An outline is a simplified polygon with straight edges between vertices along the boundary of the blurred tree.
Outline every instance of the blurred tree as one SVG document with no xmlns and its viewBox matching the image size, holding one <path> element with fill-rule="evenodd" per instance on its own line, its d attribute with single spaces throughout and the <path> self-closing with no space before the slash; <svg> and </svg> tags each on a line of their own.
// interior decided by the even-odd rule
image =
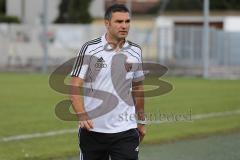
<svg viewBox="0 0 240 160">
<path fill-rule="evenodd" d="M 59 15 L 55 21 L 57 23 L 90 23 L 92 20 L 92 18 L 88 10 L 92 0 L 62 0 L 60 4 L 59 5 Z"/>
<path fill-rule="evenodd" d="M 58 10 L 59 8 L 59 14 L 56 20 L 55 19 L 55 23 L 67 23 L 67 16 L 69 0 L 62 0 L 59 5 Z"/>
<path fill-rule="evenodd" d="M 168 10 L 198 10 L 202 9 L 203 0 L 170 0 L 170 1 L 166 8 Z"/>
<path fill-rule="evenodd" d="M 6 11 L 6 0 L 0 0 L 0 14 L 1 14 L 5 15 Z"/>
<path fill-rule="evenodd" d="M 238 0 L 210 0 L 211 4 L 210 2 L 211 9 L 216 10 L 239 10 L 240 8 L 240 1 Z"/>
<path fill-rule="evenodd" d="M 72 23 L 90 23 L 92 20 L 92 18 L 88 10 L 90 6 L 92 0 L 70 0 L 69 5 L 68 11 L 70 12 L 68 12 L 69 18 L 69 22 Z"/>
</svg>

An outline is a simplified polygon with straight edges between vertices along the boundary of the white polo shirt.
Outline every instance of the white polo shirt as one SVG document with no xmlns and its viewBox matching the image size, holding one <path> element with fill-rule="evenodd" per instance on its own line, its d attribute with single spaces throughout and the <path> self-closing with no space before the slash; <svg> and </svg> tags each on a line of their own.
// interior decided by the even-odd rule
<svg viewBox="0 0 240 160">
<path fill-rule="evenodd" d="M 89 115 L 92 119 L 93 123 L 93 127 L 92 131 L 104 133 L 116 133 L 128 130 L 137 127 L 136 119 L 134 118 L 135 112 L 135 108 L 131 92 L 132 82 L 142 81 L 145 78 L 142 70 L 142 52 L 140 47 L 134 43 L 126 40 L 122 48 L 118 52 L 110 46 L 103 35 L 102 37 L 89 41 L 83 45 L 77 56 L 71 75 L 84 79 L 84 106 Z"/>
</svg>

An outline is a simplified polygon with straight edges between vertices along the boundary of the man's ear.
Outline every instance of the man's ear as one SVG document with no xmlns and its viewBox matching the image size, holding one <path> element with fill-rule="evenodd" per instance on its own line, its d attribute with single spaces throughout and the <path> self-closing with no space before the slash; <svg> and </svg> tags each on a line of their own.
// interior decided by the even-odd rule
<svg viewBox="0 0 240 160">
<path fill-rule="evenodd" d="M 109 20 L 105 20 L 104 22 L 106 27 L 108 28 L 110 23 L 110 21 Z"/>
</svg>

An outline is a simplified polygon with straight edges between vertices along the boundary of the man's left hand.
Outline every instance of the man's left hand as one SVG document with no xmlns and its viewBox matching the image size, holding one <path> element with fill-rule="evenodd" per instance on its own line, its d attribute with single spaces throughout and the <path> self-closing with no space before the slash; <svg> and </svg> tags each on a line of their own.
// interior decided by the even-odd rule
<svg viewBox="0 0 240 160">
<path fill-rule="evenodd" d="M 140 135 L 140 142 L 141 142 L 146 134 L 146 129 L 145 125 L 142 124 L 138 124 L 138 128 Z"/>
</svg>

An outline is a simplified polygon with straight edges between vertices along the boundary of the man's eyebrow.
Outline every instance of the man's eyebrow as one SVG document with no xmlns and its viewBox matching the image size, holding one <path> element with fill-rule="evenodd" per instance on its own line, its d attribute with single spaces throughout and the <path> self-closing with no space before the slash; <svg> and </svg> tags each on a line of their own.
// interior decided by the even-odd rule
<svg viewBox="0 0 240 160">
<path fill-rule="evenodd" d="M 121 20 L 118 19 L 114 21 L 118 22 L 123 22 L 125 20 Z"/>
<path fill-rule="evenodd" d="M 115 22 L 121 22 L 125 21 L 126 22 L 130 22 L 130 19 L 126 19 L 128 20 L 115 20 Z"/>
</svg>

